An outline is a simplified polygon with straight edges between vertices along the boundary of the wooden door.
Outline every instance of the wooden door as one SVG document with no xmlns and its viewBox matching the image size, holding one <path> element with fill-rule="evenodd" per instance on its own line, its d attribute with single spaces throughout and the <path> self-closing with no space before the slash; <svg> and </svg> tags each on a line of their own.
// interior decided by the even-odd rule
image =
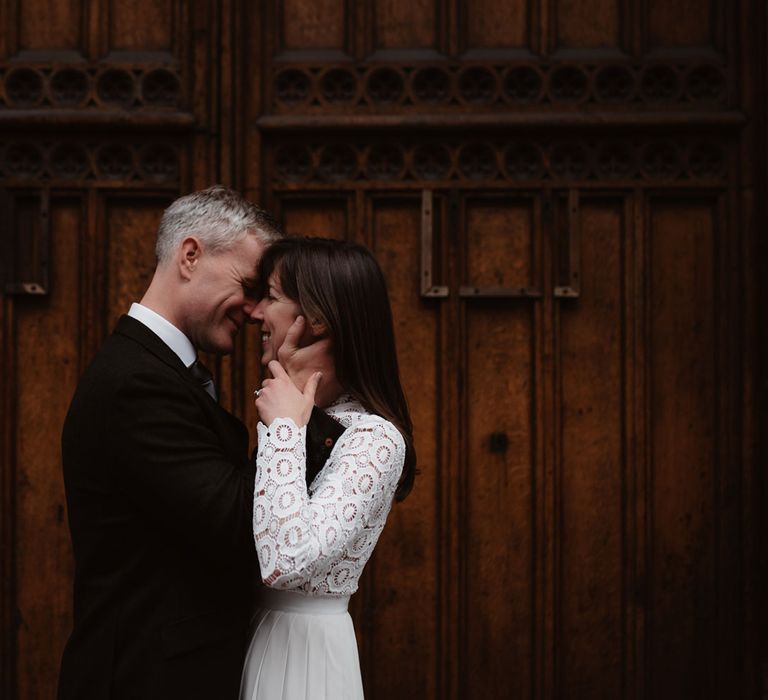
<svg viewBox="0 0 768 700">
<path fill-rule="evenodd" d="M 368 698 L 749 698 L 757 690 L 755 543 L 760 482 L 754 447 L 756 247 L 753 183 L 763 181 L 752 152 L 765 142 L 761 32 L 766 17 L 760 3 L 600 0 L 579 3 L 484 0 L 184 2 L 166 1 L 59 3 L 0 1 L 0 86 L 3 302 L 0 308 L 2 503 L 2 696 L 12 698 L 52 697 L 71 617 L 71 560 L 59 460 L 59 429 L 79 374 L 120 313 L 139 297 L 152 271 L 155 227 L 164 206 L 180 193 L 223 180 L 277 213 L 289 232 L 344 237 L 372 247 L 386 272 L 394 309 L 402 373 L 415 425 L 420 471 L 413 494 L 393 512 L 352 606 Z M 235 356 L 217 365 L 224 403 L 254 425 L 248 398 L 259 377 L 257 333 L 248 329 Z"/>
</svg>

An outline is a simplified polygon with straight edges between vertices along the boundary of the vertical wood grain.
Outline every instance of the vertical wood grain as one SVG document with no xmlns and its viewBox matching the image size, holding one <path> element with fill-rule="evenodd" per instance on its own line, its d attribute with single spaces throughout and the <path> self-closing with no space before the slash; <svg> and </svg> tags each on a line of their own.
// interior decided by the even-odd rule
<svg viewBox="0 0 768 700">
<path fill-rule="evenodd" d="M 374 29 L 374 49 L 438 49 L 439 16 L 438 0 L 375 0 Z"/>
<path fill-rule="evenodd" d="M 31 3 L 27 0 L 10 0 L 18 3 L 18 14 L 19 30 L 18 49 L 36 51 L 79 50 L 85 51 L 83 30 L 87 13 L 87 3 L 70 0 L 35 0 Z"/>
<path fill-rule="evenodd" d="M 464 303 L 460 328 L 463 351 L 461 371 L 465 383 L 462 412 L 465 434 L 463 441 L 460 521 L 462 606 L 461 611 L 462 654 L 460 675 L 463 696 L 502 697 L 511 691 L 517 697 L 529 697 L 533 686 L 535 573 L 534 556 L 535 541 L 534 518 L 536 455 L 534 418 L 536 407 L 535 315 L 531 300 L 477 300 Z M 540 242 L 530 202 L 488 199 L 481 206 L 468 197 L 459 218 L 465 249 L 472 251 L 464 262 L 474 279 L 495 279 L 498 285 L 527 278 L 539 254 L 532 241 Z M 499 259 L 499 252 L 514 253 L 515 263 L 509 272 L 502 272 L 512 261 Z M 475 248 L 478 237 L 483 242 Z"/>
<path fill-rule="evenodd" d="M 530 48 L 531 0 L 517 0 L 510 2 L 503 0 L 473 0 L 464 4 L 461 20 L 465 26 L 458 29 L 466 29 L 466 49 L 515 49 Z"/>
<path fill-rule="evenodd" d="M 413 697 L 433 698 L 437 695 L 437 675 L 440 634 L 439 560 L 441 547 L 438 488 L 441 479 L 450 478 L 444 471 L 439 452 L 439 392 L 437 378 L 441 365 L 438 341 L 437 307 L 419 304 L 418 232 L 420 225 L 420 199 L 374 199 L 369 210 L 372 248 L 386 276 L 393 311 L 401 375 L 412 418 L 420 472 L 412 492 L 402 504 L 395 504 L 360 587 L 366 601 L 360 618 L 365 664 L 366 695 L 372 698 Z"/>
<path fill-rule="evenodd" d="M 559 628 L 559 693 L 570 698 L 621 698 L 623 663 L 623 622 L 625 599 L 623 568 L 626 561 L 626 503 L 625 389 L 623 371 L 624 343 L 624 200 L 620 197 L 612 199 L 582 200 L 579 213 L 581 225 L 582 285 L 579 299 L 559 301 L 559 374 L 560 447 L 559 454 L 560 527 Z"/>
<path fill-rule="evenodd" d="M 104 207 L 104 218 L 105 233 L 103 248 L 106 254 L 103 264 L 107 274 L 104 282 L 106 303 L 102 310 L 106 320 L 105 327 L 107 332 L 111 332 L 118 318 L 129 310 L 131 303 L 140 301 L 151 280 L 155 267 L 156 260 L 154 252 L 157 230 L 164 209 L 170 202 L 169 198 L 135 197 L 114 196 L 106 199 Z"/>
<path fill-rule="evenodd" d="M 649 46 L 670 48 L 693 47 L 714 47 L 713 7 L 715 3 L 710 0 L 678 0 L 672 3 L 665 0 L 649 0 L 646 6 Z"/>
<path fill-rule="evenodd" d="M 175 0 L 139 0 L 132 2 L 122 2 L 118 0 L 108 0 L 109 32 L 109 46 L 111 50 L 124 51 L 163 51 L 172 52 L 174 44 L 175 17 Z"/>
<path fill-rule="evenodd" d="M 292 50 L 333 49 L 342 50 L 346 49 L 345 15 L 349 3 L 344 0 L 321 0 L 309 3 L 303 0 L 287 0 L 283 2 L 279 0 L 276 4 L 275 17 L 279 18 L 279 25 L 276 29 L 277 35 L 280 39 L 279 48 L 283 50 Z"/>
<path fill-rule="evenodd" d="M 17 543 L 15 580 L 16 588 L 16 607 L 20 622 L 17 633 L 17 669 L 19 698 L 55 697 L 61 653 L 71 626 L 71 604 L 73 568 L 60 459 L 59 438 L 65 415 L 79 376 L 78 357 L 79 297 L 81 208 L 80 200 L 54 199 L 52 203 L 52 236 L 53 242 L 52 289 L 56 291 L 46 298 L 24 300 L 17 305 L 15 334 L 16 362 L 15 412 L 17 420 L 16 437 L 15 523 Z"/>
<path fill-rule="evenodd" d="M 652 511 L 650 627 L 648 631 L 652 652 L 650 693 L 656 698 L 712 697 L 718 663 L 715 657 L 717 596 L 715 575 L 716 533 L 719 514 L 716 500 L 718 383 L 724 379 L 715 374 L 718 340 L 715 330 L 715 261 L 717 253 L 715 207 L 703 198 L 680 201 L 651 200 L 649 213 L 650 349 L 652 487 L 650 497 Z"/>
<path fill-rule="evenodd" d="M 557 0 L 556 12 L 557 22 L 557 48 L 599 49 L 608 48 L 620 48 L 621 0 Z"/>
</svg>

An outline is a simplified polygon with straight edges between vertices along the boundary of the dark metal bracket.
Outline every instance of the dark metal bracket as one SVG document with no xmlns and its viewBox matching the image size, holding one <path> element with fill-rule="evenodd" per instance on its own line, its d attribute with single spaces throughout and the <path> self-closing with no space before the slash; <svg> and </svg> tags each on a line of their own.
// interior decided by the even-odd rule
<svg viewBox="0 0 768 700">
<path fill-rule="evenodd" d="M 558 267 L 557 273 L 560 276 L 554 288 L 554 298 L 578 298 L 580 294 L 581 279 L 580 274 L 580 252 L 579 247 L 580 233 L 579 198 L 578 190 L 572 188 L 568 193 L 565 221 L 567 228 L 567 243 L 564 250 L 566 266 Z M 558 220 L 558 234 L 561 225 Z"/>
<path fill-rule="evenodd" d="M 449 296 L 449 290 L 447 286 L 433 284 L 433 252 L 434 230 L 434 199 L 432 190 L 422 190 L 421 224 L 421 296 L 427 298 L 445 298 Z"/>
<path fill-rule="evenodd" d="M 0 190 L 0 247 L 4 254 L 2 276 L 4 293 L 10 295 L 31 295 L 36 296 L 49 294 L 49 273 L 51 237 L 50 232 L 50 192 L 46 189 L 41 190 Z"/>
</svg>

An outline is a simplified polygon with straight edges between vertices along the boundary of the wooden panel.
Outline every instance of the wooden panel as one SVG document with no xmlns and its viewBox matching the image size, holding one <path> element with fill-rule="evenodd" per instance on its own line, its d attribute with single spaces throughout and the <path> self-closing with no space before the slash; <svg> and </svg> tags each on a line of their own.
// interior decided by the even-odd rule
<svg viewBox="0 0 768 700">
<path fill-rule="evenodd" d="M 714 301 L 716 238 L 715 207 L 709 202 L 699 200 L 657 201 L 651 203 L 649 241 L 650 316 L 651 456 L 652 463 L 650 569 L 650 620 L 648 632 L 652 651 L 649 695 L 656 698 L 714 697 L 716 662 L 714 656 L 716 628 L 715 551 L 718 510 L 715 498 L 717 478 L 715 423 L 717 408 L 716 347 Z"/>
<path fill-rule="evenodd" d="M 82 34 L 85 6 L 86 4 L 77 0 L 17 0 L 19 16 L 19 49 L 47 51 L 58 50 L 76 50 L 83 48 L 83 38 Z"/>
<path fill-rule="evenodd" d="M 375 49 L 436 49 L 438 42 L 437 38 L 438 14 L 436 0 L 375 0 Z"/>
<path fill-rule="evenodd" d="M 464 493 L 465 518 L 461 524 L 463 601 L 461 679 L 466 688 L 462 697 L 506 697 L 511 692 L 516 697 L 529 697 L 532 687 L 534 603 L 533 510 L 535 461 L 532 422 L 535 391 L 533 345 L 533 302 L 486 302 L 468 302 L 464 332 L 466 353 L 463 370 L 466 381 L 467 436 L 463 458 L 465 474 L 460 487 Z"/>
<path fill-rule="evenodd" d="M 438 528 L 438 478 L 440 470 L 438 378 L 441 365 L 438 352 L 438 307 L 419 303 L 419 257 L 420 199 L 400 200 L 375 200 L 371 210 L 372 247 L 385 273 L 394 313 L 400 368 L 413 422 L 420 472 L 413 491 L 404 503 L 395 505 L 361 584 L 362 615 L 358 617 L 364 670 L 366 697 L 386 699 L 397 697 L 437 698 L 437 664 L 439 647 L 440 589 L 438 565 L 441 539 Z"/>
<path fill-rule="evenodd" d="M 622 698 L 623 625 L 624 599 L 623 580 L 626 557 L 624 538 L 625 431 L 624 342 L 624 200 L 618 198 L 610 200 L 582 200 L 580 209 L 582 270 L 580 299 L 559 301 L 560 335 L 560 447 L 557 467 L 561 508 L 559 516 L 558 549 L 560 553 L 558 587 L 559 666 L 562 670 L 555 696 L 574 698 Z"/>
<path fill-rule="evenodd" d="M 79 375 L 78 359 L 79 347 L 80 232 L 83 224 L 79 200 L 52 200 L 52 230 L 56 254 L 52 262 L 53 293 L 46 298 L 20 300 L 17 306 L 16 337 L 17 374 L 16 379 L 16 488 L 15 492 L 16 536 L 16 605 L 19 617 L 17 670 L 20 698 L 50 698 L 55 696 L 61 652 L 71 628 L 71 604 L 73 567 L 60 462 L 59 438 L 64 418 Z"/>
<path fill-rule="evenodd" d="M 345 199 L 334 199 L 329 196 L 321 199 L 286 199 L 281 202 L 281 222 L 286 234 L 296 236 L 311 236 L 343 239 L 349 237 L 347 210 L 347 204 Z"/>
<path fill-rule="evenodd" d="M 557 46 L 561 48 L 614 48 L 619 46 L 620 6 L 619 0 L 557 0 Z"/>
<path fill-rule="evenodd" d="M 691 46 L 712 46 L 713 40 L 713 20 L 712 11 L 714 3 L 697 0 L 677 0 L 673 3 L 666 0 L 649 0 L 647 5 L 648 19 L 649 45 L 669 48 Z"/>
<path fill-rule="evenodd" d="M 103 249 L 107 252 L 103 269 L 107 270 L 106 285 L 107 308 L 103 309 L 106 315 L 106 332 L 110 332 L 119 317 L 128 311 L 131 303 L 141 299 L 152 278 L 156 261 L 154 250 L 158 226 L 164 209 L 171 201 L 167 200 L 148 199 L 143 195 L 139 197 L 116 197 L 108 199 L 105 206 L 106 241 Z"/>
<path fill-rule="evenodd" d="M 520 48 L 527 47 L 529 43 L 530 0 L 516 0 L 512 2 L 503 0 L 472 0 L 467 2 L 463 20 L 467 27 L 467 49 Z"/>
<path fill-rule="evenodd" d="M 280 35 L 282 39 L 282 49 L 290 50 L 313 49 L 336 49 L 343 50 L 345 46 L 345 0 L 318 0 L 314 2 L 306 2 L 306 0 L 285 0 L 277 3 L 281 21 Z"/>
<path fill-rule="evenodd" d="M 512 288 L 531 287 L 536 285 L 533 237 L 536 213 L 533 198 L 506 194 L 500 199 L 480 198 L 468 198 L 463 205 L 466 231 L 466 248 L 465 262 L 468 269 L 465 284 L 478 287 L 501 287 Z"/>
<path fill-rule="evenodd" d="M 171 0 L 137 0 L 133 2 L 123 2 L 119 0 L 111 0 L 109 4 L 109 45 L 112 50 L 141 51 L 171 51 L 173 44 L 175 1 Z"/>
</svg>

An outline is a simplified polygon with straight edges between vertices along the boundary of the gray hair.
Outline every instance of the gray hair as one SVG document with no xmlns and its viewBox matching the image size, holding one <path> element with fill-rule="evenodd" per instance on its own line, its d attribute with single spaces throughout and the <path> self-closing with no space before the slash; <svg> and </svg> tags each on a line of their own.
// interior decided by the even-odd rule
<svg viewBox="0 0 768 700">
<path fill-rule="evenodd" d="M 268 244 L 284 237 L 273 218 L 265 211 L 247 201 L 233 190 L 221 185 L 216 185 L 176 199 L 165 211 L 159 226 L 156 247 L 156 256 L 160 264 L 171 260 L 183 240 L 188 236 L 195 236 L 212 252 L 226 250 L 250 233 L 255 235 L 263 242 Z"/>
</svg>

